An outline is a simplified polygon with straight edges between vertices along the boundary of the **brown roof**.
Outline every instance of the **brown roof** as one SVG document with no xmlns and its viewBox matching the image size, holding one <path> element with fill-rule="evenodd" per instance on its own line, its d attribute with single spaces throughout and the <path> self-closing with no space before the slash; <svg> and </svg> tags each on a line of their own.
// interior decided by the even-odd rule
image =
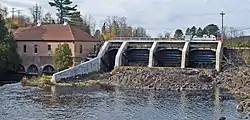
<svg viewBox="0 0 250 120">
<path fill-rule="evenodd" d="M 23 27 L 19 28 L 14 32 L 14 36 L 15 40 L 71 40 L 90 41 L 96 41 L 93 36 L 90 35 L 82 30 L 70 25 L 54 24 L 48 24 L 50 25 L 45 25 L 29 27 Z"/>
</svg>

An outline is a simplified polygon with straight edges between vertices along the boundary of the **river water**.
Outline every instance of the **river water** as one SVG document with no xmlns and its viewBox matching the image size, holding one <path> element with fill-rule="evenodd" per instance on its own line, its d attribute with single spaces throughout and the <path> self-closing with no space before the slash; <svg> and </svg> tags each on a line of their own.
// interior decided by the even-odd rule
<svg viewBox="0 0 250 120">
<path fill-rule="evenodd" d="M 237 113 L 235 107 L 237 103 L 229 93 L 218 89 L 211 91 L 182 92 L 170 91 L 121 90 L 108 91 L 93 87 L 89 88 L 75 87 L 47 87 L 43 88 L 33 87 L 24 87 L 19 83 L 11 84 L 0 86 L 0 120 L 58 120 L 62 119 L 75 120 L 217 120 L 223 116 L 227 118 L 227 120 L 240 120 L 243 116 Z"/>
</svg>

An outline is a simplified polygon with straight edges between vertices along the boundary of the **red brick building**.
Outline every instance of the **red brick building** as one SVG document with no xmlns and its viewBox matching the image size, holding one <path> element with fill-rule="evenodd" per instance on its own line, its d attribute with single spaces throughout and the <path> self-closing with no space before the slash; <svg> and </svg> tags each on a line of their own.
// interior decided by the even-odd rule
<svg viewBox="0 0 250 120">
<path fill-rule="evenodd" d="M 22 61 L 19 72 L 23 72 L 32 74 L 36 74 L 44 72 L 54 72 L 55 70 L 52 64 L 52 57 L 55 50 L 59 44 L 68 43 L 72 52 L 73 61 L 74 65 L 76 65 L 86 58 L 87 54 L 92 51 L 95 45 L 101 41 L 94 39 L 94 37 L 83 31 L 75 27 L 70 25 L 56 24 L 51 24 L 49 25 L 41 25 L 37 26 L 29 27 L 18 28 L 14 33 L 14 37 L 17 42 L 18 47 L 18 51 L 21 57 Z"/>
</svg>

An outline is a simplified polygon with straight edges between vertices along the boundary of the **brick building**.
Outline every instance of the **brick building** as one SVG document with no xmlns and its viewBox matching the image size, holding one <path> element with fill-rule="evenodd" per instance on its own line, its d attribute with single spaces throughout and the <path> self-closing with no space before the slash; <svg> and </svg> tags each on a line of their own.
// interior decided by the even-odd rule
<svg viewBox="0 0 250 120">
<path fill-rule="evenodd" d="M 85 32 L 73 26 L 66 24 L 50 24 L 48 25 L 39 25 L 31 27 L 27 27 L 19 28 L 14 32 L 14 37 L 17 42 L 18 48 L 18 52 L 22 60 L 19 70 L 19 72 L 22 72 L 30 74 L 51 73 L 55 72 L 55 69 L 52 64 L 52 57 L 55 50 L 59 44 L 68 43 L 72 52 L 73 62 L 75 66 L 85 59 L 89 52 L 93 51 L 95 45 L 100 42 L 92 36 Z"/>
</svg>

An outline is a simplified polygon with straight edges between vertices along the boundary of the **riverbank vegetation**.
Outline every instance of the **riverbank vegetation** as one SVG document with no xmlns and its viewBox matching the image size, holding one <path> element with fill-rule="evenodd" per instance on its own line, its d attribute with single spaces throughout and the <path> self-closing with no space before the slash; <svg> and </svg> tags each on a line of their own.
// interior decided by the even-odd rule
<svg viewBox="0 0 250 120">
<path fill-rule="evenodd" d="M 39 77 L 33 77 L 29 79 L 27 78 L 23 78 L 25 79 L 21 80 L 22 85 L 25 86 L 41 86 L 52 85 L 56 85 L 54 83 L 50 82 L 50 79 L 53 77 L 51 76 L 43 75 Z"/>
<path fill-rule="evenodd" d="M 62 81 L 57 83 L 53 83 L 50 81 L 52 77 L 53 76 L 43 75 L 39 77 L 26 78 L 22 80 L 21 81 L 22 85 L 25 86 L 35 86 L 39 87 L 46 86 L 80 86 L 85 87 L 83 86 L 100 85 L 105 85 L 105 83 L 101 80 L 106 79 L 109 77 L 109 73 L 102 74 L 98 73 L 94 73 L 80 77 L 74 78 L 70 80 L 62 80 Z"/>
<path fill-rule="evenodd" d="M 227 42 L 223 43 L 223 46 L 226 47 L 250 47 L 250 42 Z"/>
</svg>

